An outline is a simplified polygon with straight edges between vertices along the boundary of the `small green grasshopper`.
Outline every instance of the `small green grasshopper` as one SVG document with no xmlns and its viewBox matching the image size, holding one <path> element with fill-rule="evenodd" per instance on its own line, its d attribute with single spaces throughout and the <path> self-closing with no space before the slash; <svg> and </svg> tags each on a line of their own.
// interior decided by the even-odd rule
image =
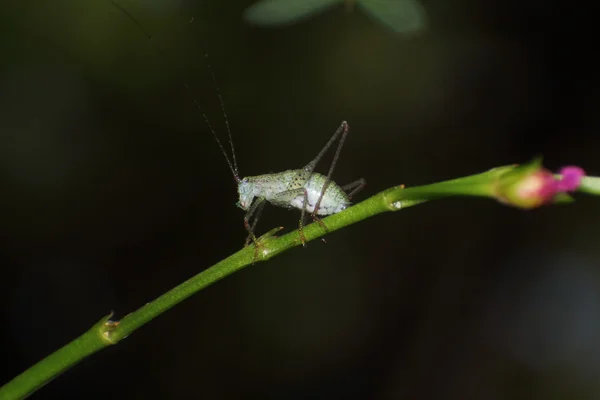
<svg viewBox="0 0 600 400">
<path fill-rule="evenodd" d="M 331 180 L 334 169 L 349 130 L 347 122 L 343 121 L 316 157 L 301 169 L 289 170 L 277 173 L 240 178 L 232 136 L 223 100 L 212 69 L 207 62 L 224 117 L 231 153 L 231 159 L 225 149 L 210 121 L 192 92 L 188 84 L 184 81 L 183 86 L 200 112 L 213 137 L 217 143 L 229 167 L 238 186 L 238 192 L 239 200 L 236 205 L 245 211 L 244 226 L 248 233 L 246 245 L 253 242 L 258 250 L 259 244 L 254 232 L 260 216 L 266 203 L 289 209 L 296 208 L 302 211 L 298 229 L 301 243 L 305 247 L 306 240 L 303 230 L 307 214 L 326 231 L 329 231 L 319 217 L 337 213 L 347 208 L 352 197 L 364 187 L 366 182 L 363 178 L 341 187 Z M 327 151 L 339 138 L 339 140 L 333 160 L 326 176 L 315 172 L 315 168 Z M 152 37 L 128 11 L 113 1 L 113 5 L 132 21 L 151 43 Z M 159 51 L 164 55 L 163 51 L 158 47 Z"/>
<path fill-rule="evenodd" d="M 348 123 L 344 120 L 316 157 L 301 169 L 289 170 L 277 173 L 246 177 L 240 179 L 231 134 L 228 128 L 233 163 L 229 158 L 213 129 L 213 135 L 220 147 L 238 185 L 239 200 L 237 206 L 246 211 L 244 218 L 244 225 L 248 233 L 246 244 L 251 240 L 256 243 L 254 230 L 264 206 L 268 202 L 276 206 L 290 209 L 295 208 L 301 211 L 298 230 L 301 241 L 304 247 L 306 240 L 303 230 L 305 219 L 307 213 L 327 231 L 327 228 L 318 216 L 324 216 L 334 214 L 344 210 L 350 205 L 351 198 L 365 186 L 366 181 L 361 178 L 342 187 L 338 186 L 331 178 L 349 129 Z M 327 151 L 339 137 L 339 142 L 332 162 L 326 176 L 313 171 Z M 254 215 L 254 221 L 249 222 Z"/>
</svg>

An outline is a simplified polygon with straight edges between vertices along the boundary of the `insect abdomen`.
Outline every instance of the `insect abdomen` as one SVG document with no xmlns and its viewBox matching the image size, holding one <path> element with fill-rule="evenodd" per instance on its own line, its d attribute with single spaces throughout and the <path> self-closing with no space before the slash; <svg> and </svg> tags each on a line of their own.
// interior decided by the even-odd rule
<svg viewBox="0 0 600 400">
<path fill-rule="evenodd" d="M 337 213 L 343 210 L 349 206 L 350 202 L 345 192 L 334 182 L 330 181 L 322 198 L 316 215 L 328 215 Z M 306 189 L 308 201 L 306 207 L 306 211 L 310 213 L 314 212 L 315 207 L 318 200 L 321 195 L 322 190 L 326 180 L 326 177 L 318 173 L 313 173 L 308 182 L 304 182 L 303 188 Z M 296 208 L 301 210 L 304 206 L 304 192 L 295 197 L 290 201 L 289 206 Z"/>
<path fill-rule="evenodd" d="M 280 173 L 257 176 L 250 178 L 253 184 L 256 189 L 254 195 L 259 197 L 263 197 L 268 201 L 277 206 L 302 210 L 304 203 L 304 192 L 300 189 L 306 189 L 308 199 L 307 212 L 312 213 L 320 196 L 326 177 L 318 173 L 313 173 L 307 182 L 304 170 L 289 170 Z M 317 211 L 317 215 L 328 215 L 337 213 L 347 208 L 350 204 L 347 194 L 334 182 L 330 181 L 324 194 Z M 291 193 L 291 195 L 286 195 L 286 193 Z"/>
</svg>

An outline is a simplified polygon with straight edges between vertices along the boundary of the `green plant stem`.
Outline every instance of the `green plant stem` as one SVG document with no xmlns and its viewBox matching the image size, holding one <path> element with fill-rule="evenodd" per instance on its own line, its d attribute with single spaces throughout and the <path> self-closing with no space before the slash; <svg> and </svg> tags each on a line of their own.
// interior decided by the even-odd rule
<svg viewBox="0 0 600 400">
<path fill-rule="evenodd" d="M 586 176 L 582 180 L 580 187 L 578 189 L 579 192 L 597 195 L 600 195 L 600 177 L 596 177 Z"/>
<path fill-rule="evenodd" d="M 5 385 L 0 388 L 0 399 L 19 399 L 24 398 L 35 391 L 40 388 L 60 374 L 88 356 L 103 348 L 109 344 L 103 334 L 104 327 L 111 315 L 109 315 L 98 322 L 90 329 L 80 336 L 34 365 Z"/>
<path fill-rule="evenodd" d="M 254 262 L 265 261 L 291 248 L 301 244 L 298 232 L 295 230 L 280 237 L 273 236 L 281 228 L 276 228 L 260 238 L 258 249 L 252 245 L 237 252 L 172 289 L 119 321 L 110 321 L 111 315 L 107 316 L 82 335 L 28 369 L 0 388 L 0 399 L 19 399 L 27 396 L 84 358 L 103 348 L 117 343 L 145 324 L 198 291 Z M 428 185 L 409 188 L 398 186 L 383 191 L 337 214 L 331 215 L 323 220 L 329 233 L 381 213 L 401 210 L 434 199 L 458 195 L 485 197 L 494 197 L 494 185 L 499 176 L 514 167 L 509 166 L 498 168 L 479 174 Z M 312 223 L 303 229 L 307 241 L 315 240 L 326 233 L 318 223 Z M 600 195 L 600 178 L 592 178 L 586 177 L 581 191 Z"/>
</svg>

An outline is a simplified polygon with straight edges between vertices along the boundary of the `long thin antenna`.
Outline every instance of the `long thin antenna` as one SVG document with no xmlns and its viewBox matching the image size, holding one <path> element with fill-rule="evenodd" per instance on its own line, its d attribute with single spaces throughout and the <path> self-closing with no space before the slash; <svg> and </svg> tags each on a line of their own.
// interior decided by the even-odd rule
<svg viewBox="0 0 600 400">
<path fill-rule="evenodd" d="M 225 108 L 224 103 L 218 83 L 217 83 L 215 75 L 211 65 L 208 60 L 208 53 L 206 53 L 205 56 L 207 68 L 209 69 L 213 83 L 215 87 L 216 91 L 221 107 L 224 117 L 226 128 L 228 134 L 228 138 L 230 145 L 232 157 L 233 162 L 234 174 L 239 177 L 238 165 L 237 164 L 236 154 L 233 141 L 228 118 Z"/>
<path fill-rule="evenodd" d="M 231 133 L 221 94 L 219 89 L 213 72 L 209 65 L 211 75 L 216 87 L 218 97 L 225 117 L 225 121 L 229 140 L 231 146 L 233 163 L 230 159 L 224 147 L 218 137 L 207 115 L 194 95 L 186 80 L 183 81 L 183 85 L 191 99 L 203 118 L 219 147 L 231 171 L 236 182 L 240 182 L 236 157 Z M 136 25 L 150 43 L 154 43 L 153 38 L 130 12 L 121 6 L 113 0 L 110 2 Z M 162 48 L 156 44 L 155 47 L 161 54 L 165 60 L 167 59 L 166 55 Z"/>
</svg>

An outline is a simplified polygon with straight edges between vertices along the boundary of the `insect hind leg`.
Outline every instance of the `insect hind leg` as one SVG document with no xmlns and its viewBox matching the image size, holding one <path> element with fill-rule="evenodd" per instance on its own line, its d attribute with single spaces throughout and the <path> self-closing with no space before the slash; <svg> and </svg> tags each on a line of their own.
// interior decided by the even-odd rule
<svg viewBox="0 0 600 400">
<path fill-rule="evenodd" d="M 322 158 L 327 151 L 340 136 L 339 142 L 337 147 L 319 197 L 311 214 L 311 218 L 321 226 L 326 233 L 330 232 L 325 224 L 317 215 L 323 197 L 331 181 L 331 177 L 333 173 L 347 135 L 349 132 L 349 127 L 347 121 L 343 121 L 323 148 L 314 159 L 305 166 L 304 169 L 309 175 L 308 179 L 309 181 L 317 164 Z M 308 200 L 308 196 L 305 190 L 303 208 L 299 226 L 299 230 L 301 237 L 301 241 L 303 238 L 303 232 L 302 228 Z M 305 244 L 305 240 L 302 241 L 303 247 Z M 323 242 L 326 243 L 325 239 L 322 238 Z"/>
<path fill-rule="evenodd" d="M 328 141 L 315 158 L 308 163 L 303 169 L 302 175 L 305 175 L 304 182 L 309 182 L 318 163 L 329 149 L 339 138 L 339 142 L 336 149 L 334 156 L 317 201 L 310 217 L 316 222 L 328 233 L 329 230 L 323 221 L 317 215 L 323 197 L 331 181 L 331 177 L 333 173 L 342 148 L 349 130 L 349 127 L 346 121 L 343 121 Z M 280 202 L 283 207 L 287 206 L 292 199 L 299 195 L 303 195 L 303 206 L 301 210 L 301 217 L 299 221 L 299 235 L 303 246 L 305 246 L 306 240 L 303 231 L 308 204 L 308 194 L 305 188 L 295 188 L 282 193 L 278 195 L 276 201 L 269 200 L 276 205 Z"/>
<path fill-rule="evenodd" d="M 305 221 L 305 216 L 307 208 L 308 200 L 308 193 L 306 189 L 303 189 L 303 207 L 301 213 L 301 217 L 299 221 L 299 233 L 303 247 L 307 246 L 306 245 L 306 239 L 303 232 L 303 228 Z M 316 214 L 318 202 L 314 210 L 311 214 L 311 217 L 313 221 L 318 223 L 322 228 L 326 234 L 329 233 L 329 230 L 325 224 Z M 320 239 L 326 244 L 326 240 L 323 238 Z"/>
<path fill-rule="evenodd" d="M 347 193 L 348 198 L 351 199 L 366 186 L 366 180 L 362 178 L 361 178 L 357 180 L 349 183 L 341 187 L 343 191 Z"/>
<path fill-rule="evenodd" d="M 320 204 L 329 184 L 341 151 L 347 135 L 349 132 L 349 124 L 345 121 L 342 122 L 335 132 L 315 158 L 304 167 L 304 169 L 309 175 L 309 180 L 312 175 L 315 168 L 318 163 L 327 151 L 339 137 L 339 142 L 337 147 L 323 186 L 320 194 L 312 214 L 313 219 L 316 217 Z"/>
</svg>

